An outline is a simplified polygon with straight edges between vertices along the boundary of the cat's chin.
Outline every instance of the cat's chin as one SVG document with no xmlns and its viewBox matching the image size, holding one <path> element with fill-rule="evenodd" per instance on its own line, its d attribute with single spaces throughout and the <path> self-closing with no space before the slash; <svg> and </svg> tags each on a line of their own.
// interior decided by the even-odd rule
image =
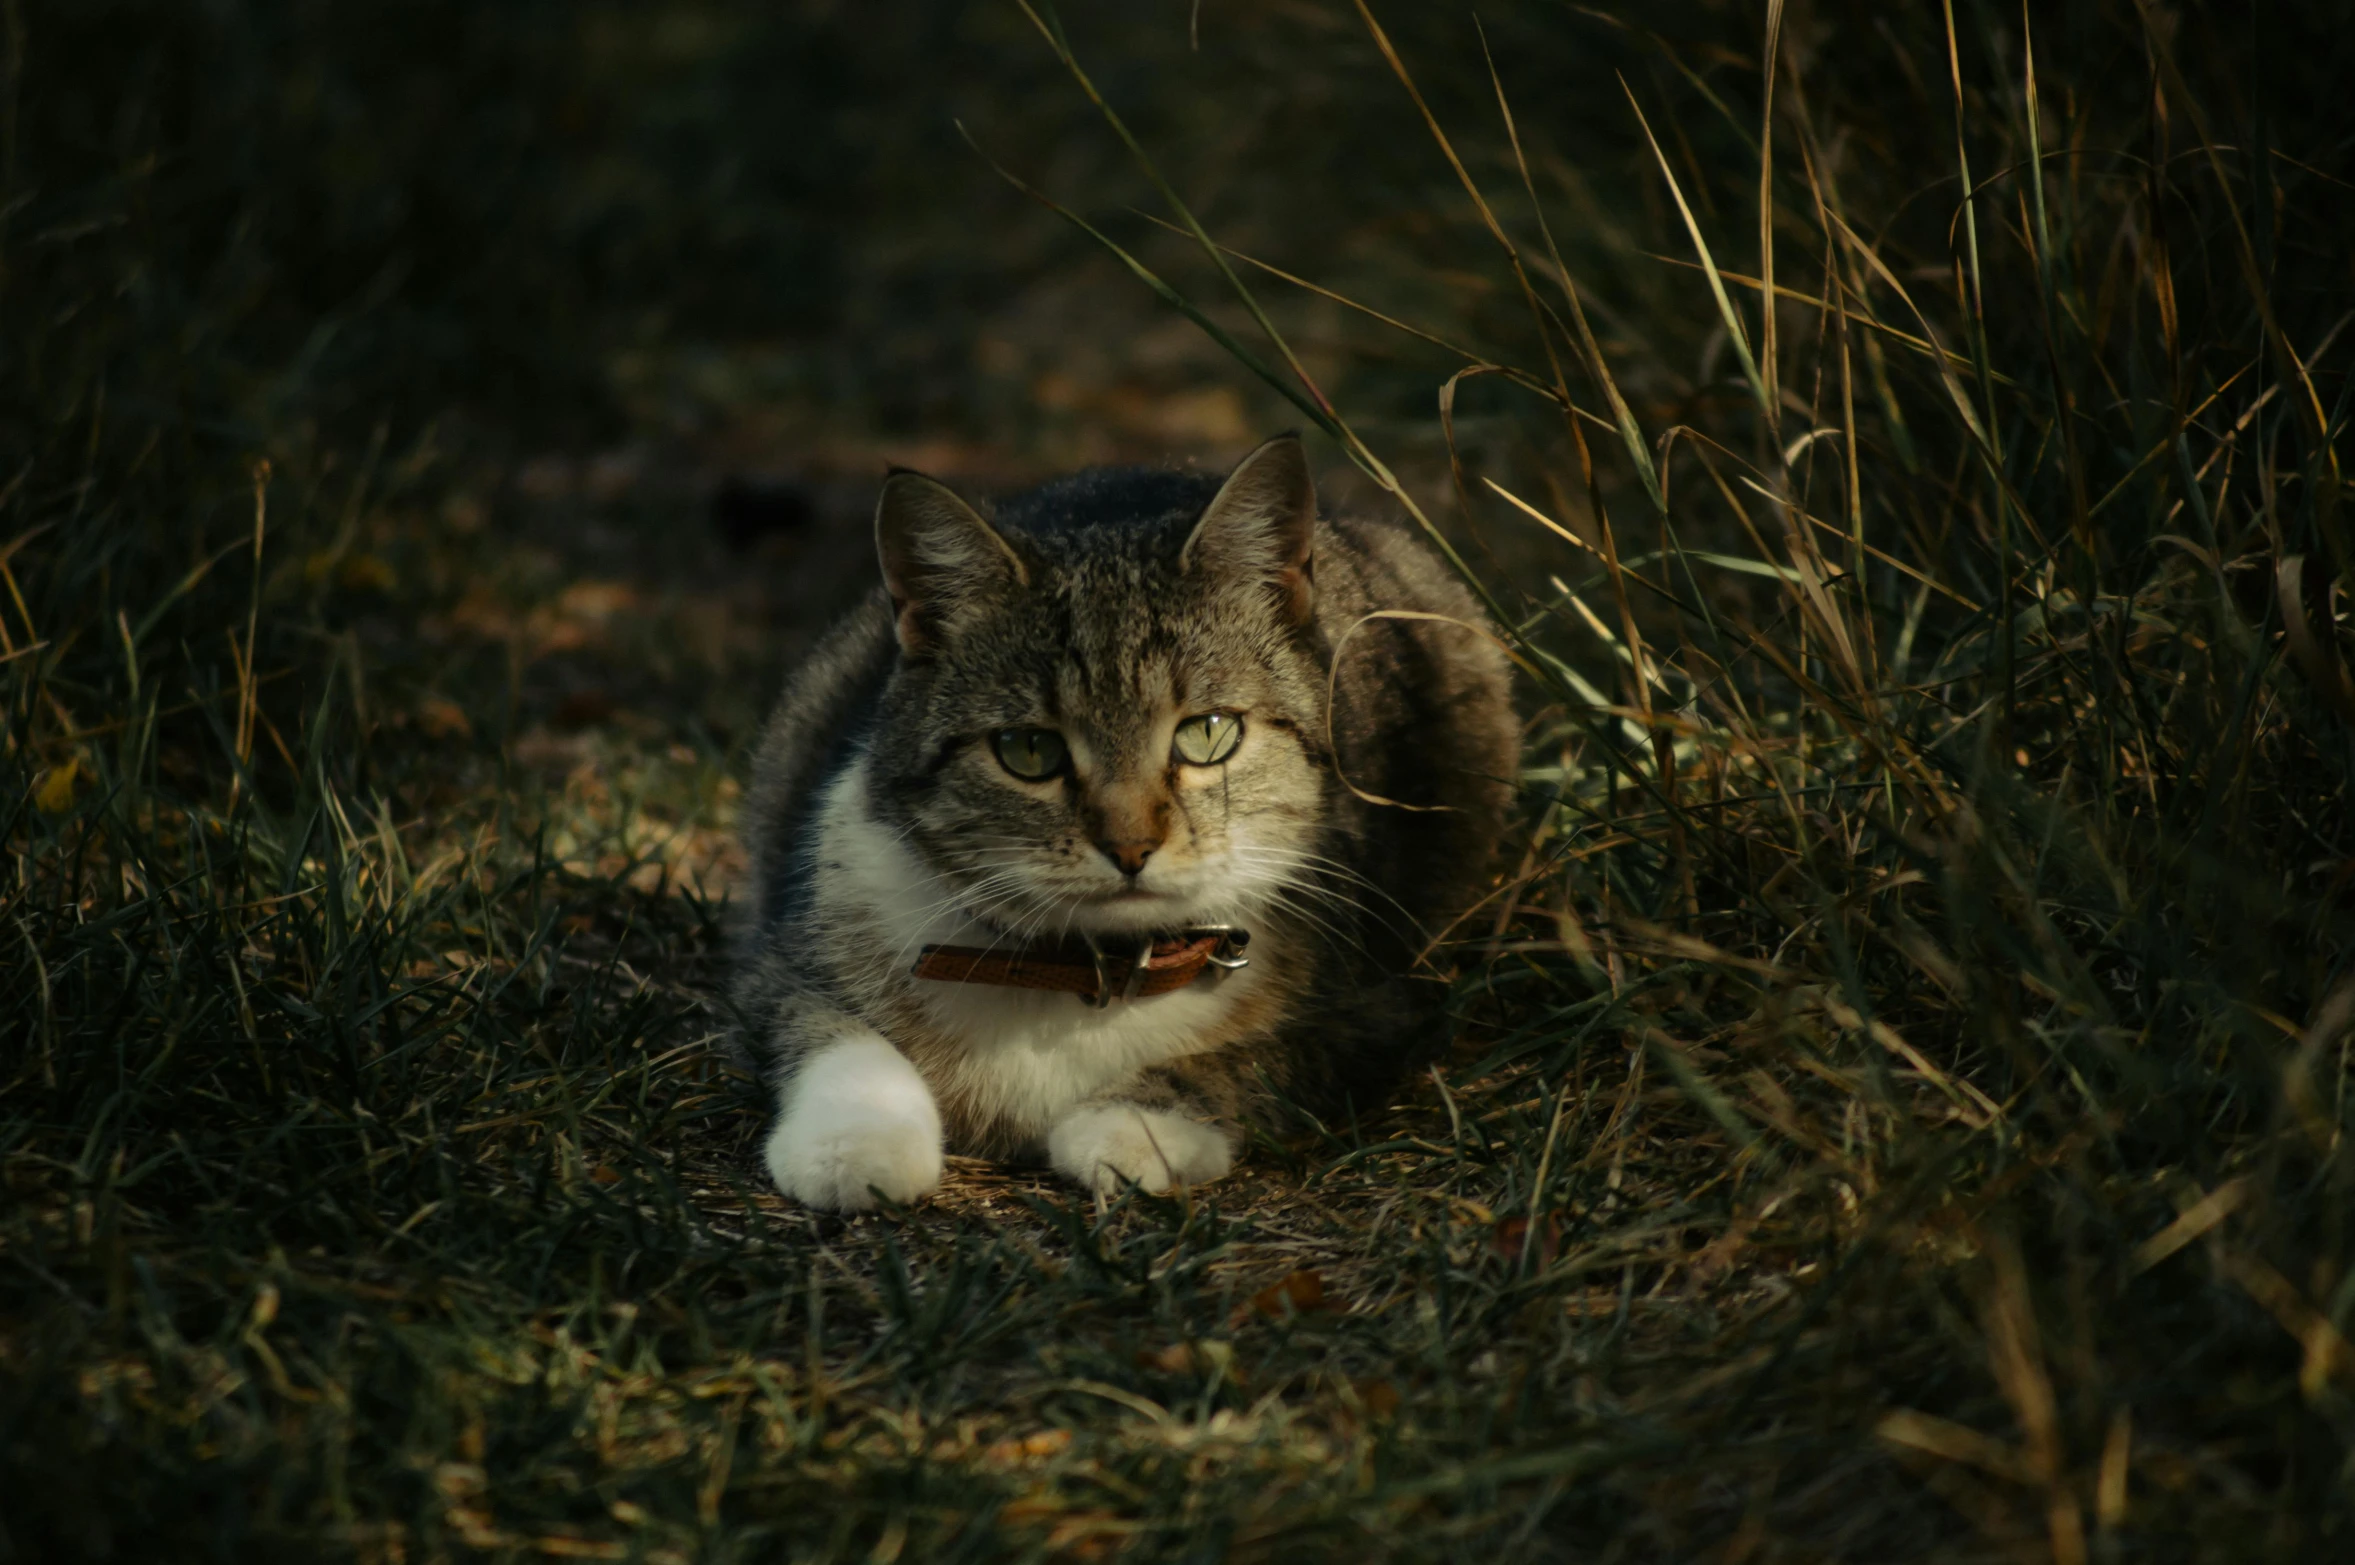
<svg viewBox="0 0 2355 1565">
<path fill-rule="evenodd" d="M 1196 898 L 1133 889 L 1083 904 L 1070 915 L 1070 926 L 1075 932 L 1101 936 L 1169 933 L 1206 922 L 1225 922 L 1220 918 L 1208 916 Z"/>
</svg>

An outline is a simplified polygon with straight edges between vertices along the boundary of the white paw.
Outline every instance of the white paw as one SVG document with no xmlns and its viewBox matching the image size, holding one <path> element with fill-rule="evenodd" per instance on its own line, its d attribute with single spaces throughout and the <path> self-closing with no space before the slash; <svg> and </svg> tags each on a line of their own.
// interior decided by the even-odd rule
<svg viewBox="0 0 2355 1565">
<path fill-rule="evenodd" d="M 1177 1184 L 1200 1185 L 1222 1177 L 1232 1168 L 1233 1152 L 1224 1132 L 1169 1113 L 1118 1104 L 1081 1109 L 1056 1124 L 1047 1136 L 1050 1161 L 1059 1173 L 1089 1188 L 1110 1194 L 1125 1180 L 1159 1195 Z"/>
<path fill-rule="evenodd" d="M 943 1168 L 943 1135 L 938 1111 L 928 1088 L 908 1060 L 879 1036 L 867 1035 L 828 1045 L 807 1060 L 787 1088 L 780 1116 L 764 1149 L 768 1170 L 780 1190 L 809 1207 L 855 1212 L 875 1206 L 878 1192 L 893 1202 L 907 1202 L 937 1187 Z"/>
</svg>

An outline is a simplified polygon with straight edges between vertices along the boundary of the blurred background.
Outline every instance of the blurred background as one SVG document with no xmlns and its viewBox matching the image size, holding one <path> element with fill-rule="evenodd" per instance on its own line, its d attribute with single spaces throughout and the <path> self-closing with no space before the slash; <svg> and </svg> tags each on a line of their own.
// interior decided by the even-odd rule
<svg viewBox="0 0 2355 1565">
<path fill-rule="evenodd" d="M 191 560 L 248 530 L 250 462 L 272 460 L 284 498 L 345 508 L 310 576 L 387 596 L 452 569 L 482 578 L 458 625 L 493 631 L 569 577 L 591 618 L 627 583 L 707 599 L 662 635 L 712 662 L 749 635 L 761 648 L 708 715 L 734 734 L 775 685 L 775 660 L 856 574 L 865 506 L 887 460 L 991 489 L 1090 461 L 1223 460 L 1302 418 L 1079 231 L 992 171 L 987 158 L 1088 219 L 1247 336 L 1251 325 L 1032 23 L 1014 4 L 304 0 L 8 0 L 3 435 L 23 460 L 73 447 L 87 470 L 169 490 L 170 532 Z M 1529 357 L 1524 294 L 1374 38 L 1346 4 L 1167 2 L 1074 8 L 1061 22 L 1096 84 L 1223 245 L 1460 346 L 1457 353 L 1242 264 L 1322 388 L 1451 529 L 1483 531 L 1451 494 L 1436 392 L 1454 369 Z M 1404 6 L 1382 24 L 1507 227 L 1531 243 L 1536 196 L 1638 418 L 1649 431 L 1704 421 L 1743 395 L 1733 356 L 1630 98 L 1645 105 L 1685 196 L 1734 271 L 1756 271 L 1754 6 L 1683 0 L 1631 9 Z M 1832 128 L 1821 172 L 1937 304 L 1954 293 L 1955 149 L 1945 27 L 1936 11 L 1811 3 L 1786 13 L 1794 99 Z M 2186 11 L 2189 67 L 2282 146 L 2337 147 L 2334 25 L 2316 8 L 2265 7 L 2247 17 Z M 2149 106 L 2152 74 L 2129 7 L 2089 3 L 2039 18 L 2047 118 L 2080 138 L 2121 135 Z M 1589 502 L 1555 411 L 1485 375 L 1461 382 L 1452 409 L 1469 479 L 1491 470 L 1577 525 Z M 1976 3 L 1962 17 L 1966 102 L 2017 120 L 2019 20 Z M 14 502 L 20 522 L 65 515 L 143 531 L 148 503 L 40 460 Z M 2328 310 L 2346 282 L 2332 256 L 2268 255 L 2285 317 Z M 504 727 L 626 696 L 520 667 Z M 1474 557 L 1515 563 L 1537 534 L 1508 509 L 1490 518 Z M 2345 193 L 2327 169 L 2284 160 L 2282 176 L 2334 202 Z M 2181 338 L 2204 342 L 2206 295 L 2187 278 Z M 1367 488 L 1327 444 L 1327 486 L 1356 501 Z M 444 698 L 488 710 L 475 676 L 447 671 Z M 1517 162 L 1497 108 L 1510 95 L 1526 142 Z M 595 677 L 677 662 L 660 649 Z M 1633 478 L 1606 462 L 1606 495 Z"/>
<path fill-rule="evenodd" d="M 887 459 L 989 488 L 1098 460 L 1223 460 L 1299 417 L 1083 235 L 991 171 L 984 155 L 1101 226 L 1240 330 L 1249 326 L 1095 111 L 1022 11 L 1011 5 L 379 0 L 8 0 L 3 435 L 23 459 L 57 445 L 171 491 L 172 530 L 193 557 L 247 529 L 247 464 L 267 455 L 285 483 L 335 490 L 388 546 L 419 535 L 385 506 L 404 482 L 445 520 L 557 551 L 568 573 L 691 582 L 761 620 L 806 618 L 854 567 L 842 544 Z M 1499 86 L 1515 101 L 1534 192 L 1647 428 L 1699 417 L 1737 385 L 1732 357 L 1627 94 L 1640 99 L 1729 268 L 1756 271 L 1755 218 L 1737 202 L 1756 155 L 1755 7 L 1679 0 L 1632 8 L 1399 6 L 1382 24 L 1499 212 L 1525 238 L 1534 214 L 1496 109 Z M 1346 4 L 1165 2 L 1076 8 L 1063 21 L 1097 84 L 1222 243 L 1504 363 L 1527 329 L 1522 293 L 1381 51 Z M 1956 186 L 1945 30 L 1935 9 L 1807 4 L 1783 22 L 1806 108 L 1837 128 L 1823 171 L 1891 244 L 1918 246 L 1916 285 L 1950 295 Z M 1245 267 L 1326 391 L 1451 524 L 1435 391 L 1463 358 Z M 2342 148 L 2328 8 L 2264 7 L 2247 17 L 2186 11 L 2190 68 L 2285 146 Z M 2151 74 L 2128 6 L 2089 3 L 2040 17 L 2047 116 L 2081 136 L 2117 133 L 2147 106 Z M 1460 388 L 1455 434 L 1476 462 L 1516 464 L 1541 496 L 1580 491 L 1552 413 L 1487 378 Z M 1968 100 L 2016 119 L 2018 20 L 1974 3 L 1962 29 Z M 2278 255 L 2280 310 L 2317 311 L 2345 282 L 2331 256 Z M 73 480 L 44 462 L 15 501 L 20 521 L 51 516 Z M 139 526 L 106 484 L 74 514 Z M 2338 201 L 2336 177 L 2300 161 L 2283 175 Z M 2185 340 L 2202 341 L 2198 292 L 2183 298 Z M 1327 446 L 1329 483 L 1352 478 Z"/>
</svg>

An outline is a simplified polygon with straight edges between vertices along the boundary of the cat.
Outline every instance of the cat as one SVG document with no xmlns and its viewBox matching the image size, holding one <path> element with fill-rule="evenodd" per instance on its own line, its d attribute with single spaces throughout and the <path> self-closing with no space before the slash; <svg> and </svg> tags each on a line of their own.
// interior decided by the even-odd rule
<svg viewBox="0 0 2355 1565">
<path fill-rule="evenodd" d="M 1303 446 L 1288 434 L 1263 444 L 1225 476 L 1139 468 L 1087 470 L 986 508 L 915 472 L 895 469 L 882 488 L 874 524 L 882 581 L 795 670 L 758 751 L 744 812 L 752 891 L 733 987 L 751 1060 L 777 1095 L 764 1160 L 779 1189 L 810 1207 L 848 1211 L 915 1199 L 939 1185 L 947 1152 L 1044 1162 L 1085 1188 L 1200 1186 L 1225 1174 L 1251 1125 L 1378 1108 L 1400 1077 L 1443 1047 L 1445 988 L 1425 949 L 1489 890 L 1519 751 L 1507 660 L 1472 595 L 1417 537 L 1390 523 L 1321 515 Z"/>
</svg>

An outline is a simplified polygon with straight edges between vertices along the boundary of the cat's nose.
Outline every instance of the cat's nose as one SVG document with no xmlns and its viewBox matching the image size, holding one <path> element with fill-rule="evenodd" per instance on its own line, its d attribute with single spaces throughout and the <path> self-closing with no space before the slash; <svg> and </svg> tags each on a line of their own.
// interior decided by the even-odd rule
<svg viewBox="0 0 2355 1565">
<path fill-rule="evenodd" d="M 1097 839 L 1096 846 L 1124 875 L 1132 878 L 1140 873 L 1147 859 L 1160 844 L 1159 839 L 1139 838 L 1112 839 Z"/>
</svg>

